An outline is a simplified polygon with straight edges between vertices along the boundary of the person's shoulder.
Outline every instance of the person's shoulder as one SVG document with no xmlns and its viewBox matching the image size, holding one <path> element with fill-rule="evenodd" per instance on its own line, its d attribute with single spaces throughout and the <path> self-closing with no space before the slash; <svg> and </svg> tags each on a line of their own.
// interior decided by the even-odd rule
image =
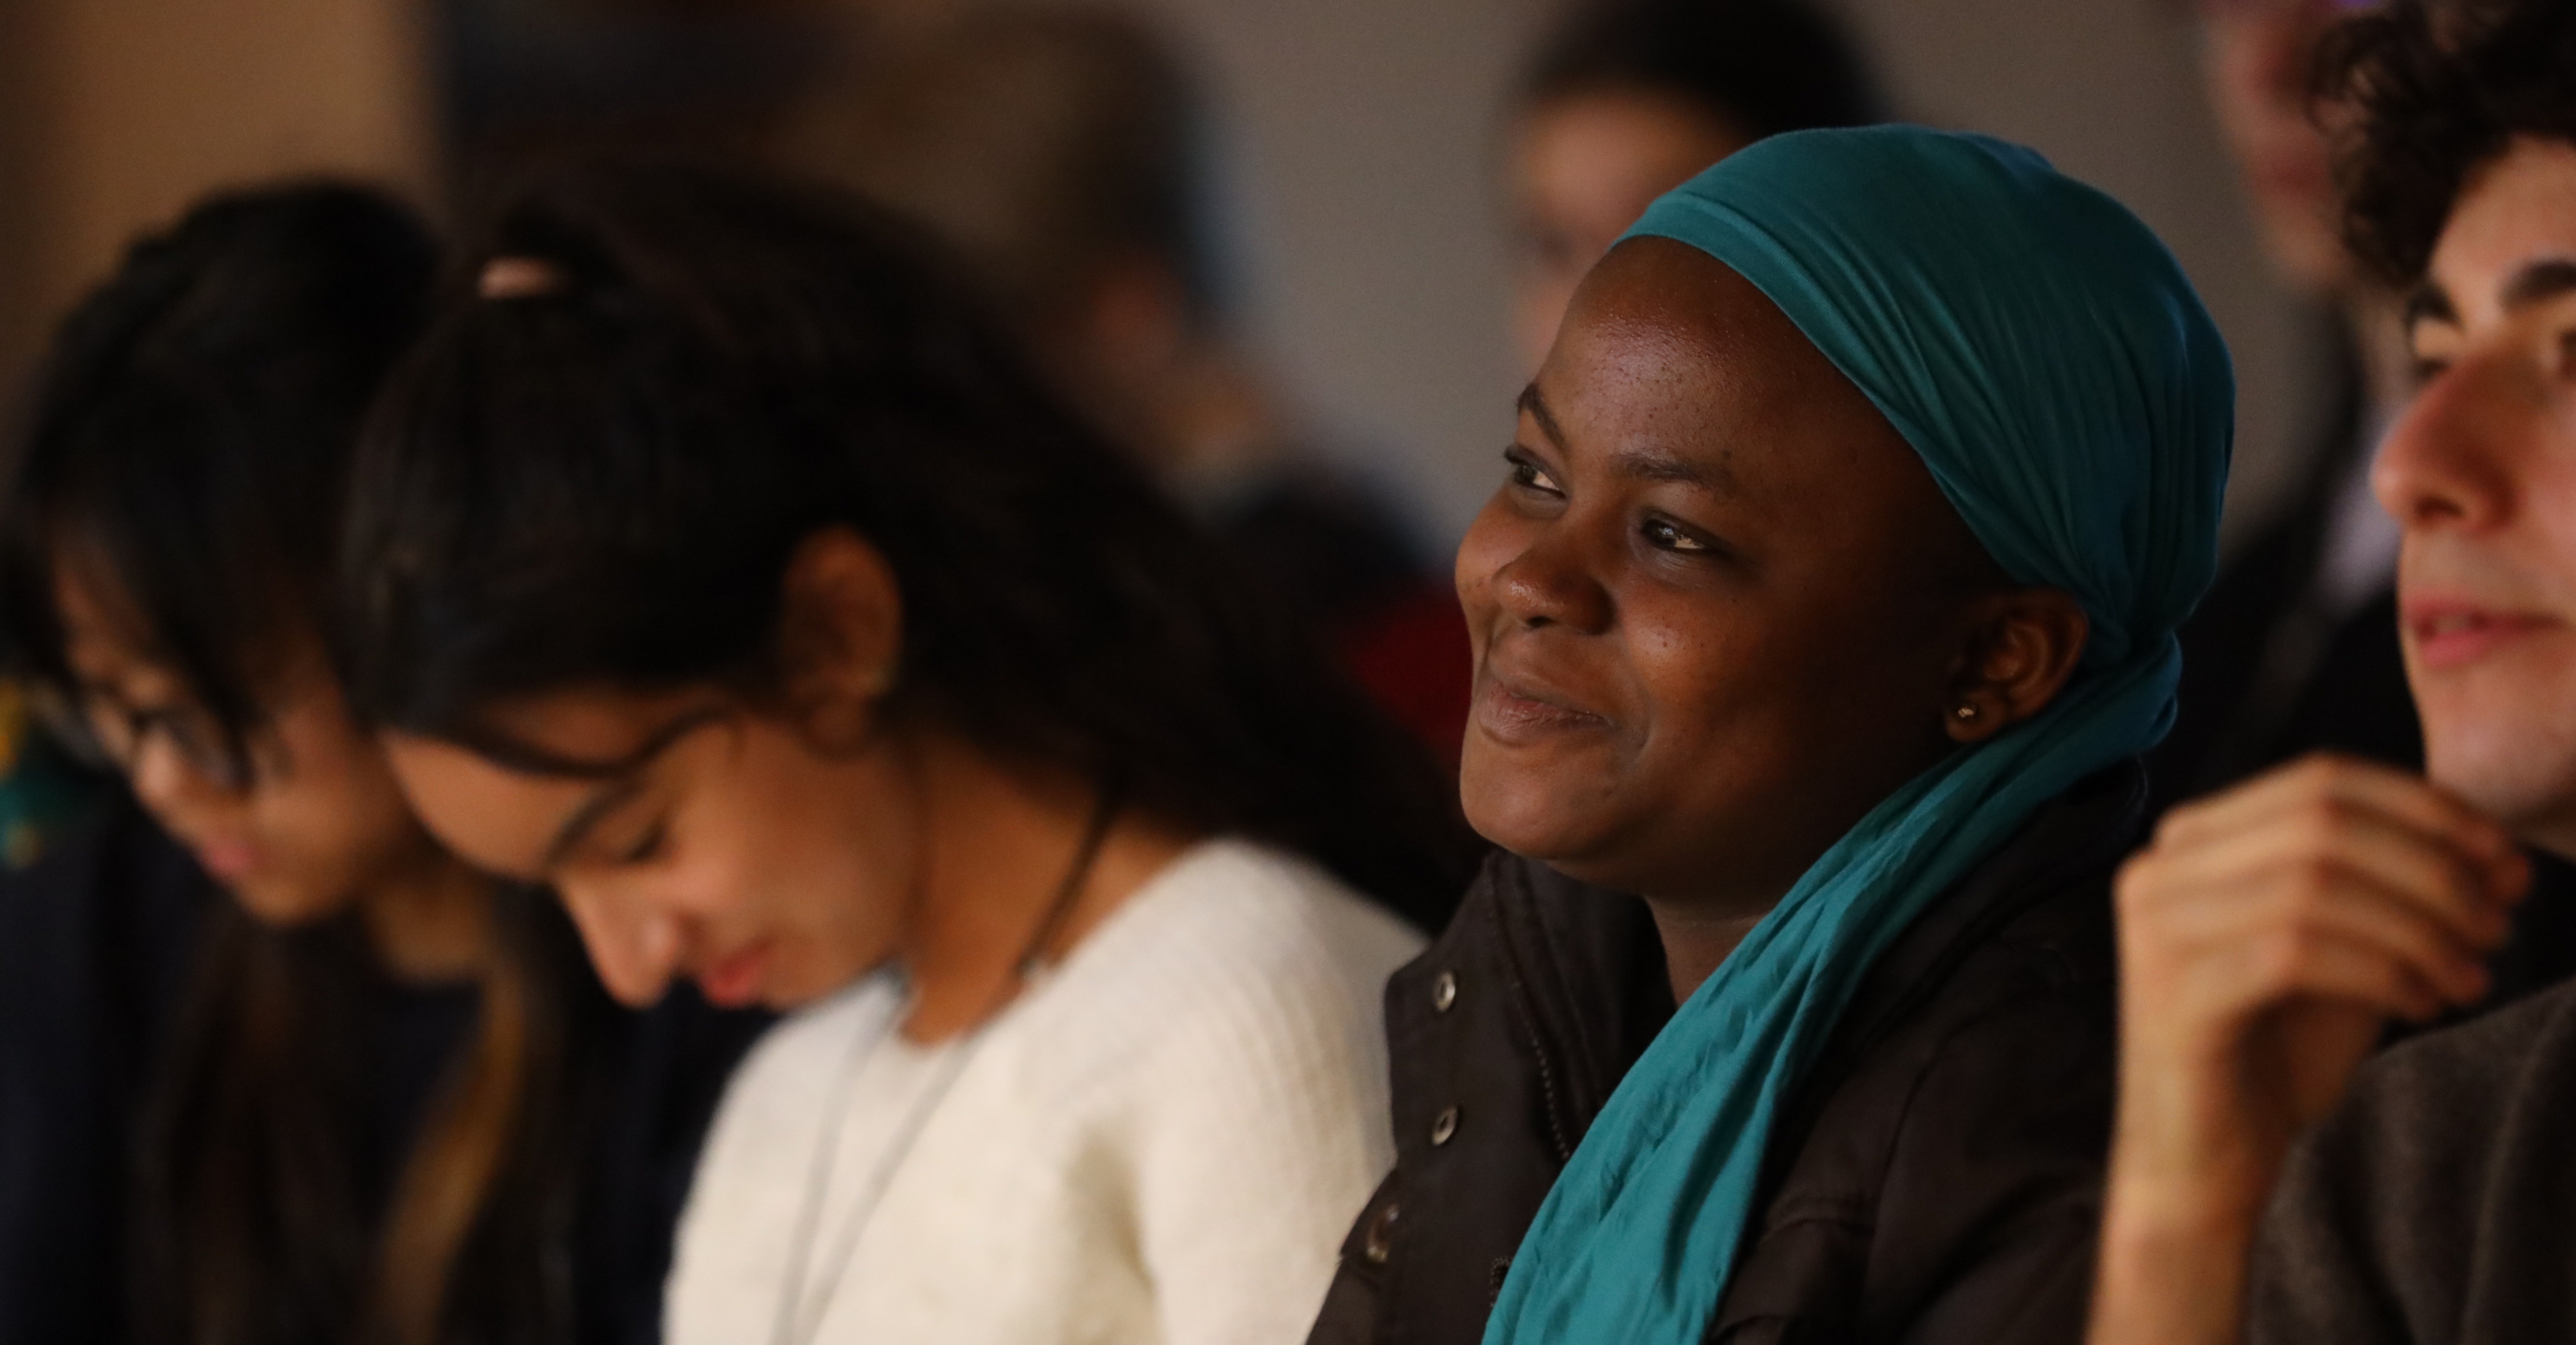
<svg viewBox="0 0 2576 1345">
<path fill-rule="evenodd" d="M 2136 799 L 2144 784 L 2132 769 L 2090 781 L 2033 821 L 2020 836 L 1917 920 L 1873 966 L 1826 1050 L 1856 1068 L 1864 1059 L 1911 1074 L 1976 1069 L 1979 1056 L 2029 1046 L 2080 1053 L 2098 1048 L 2113 1036 L 2116 956 L 2112 887 L 2118 861 L 2136 830 Z"/>
<path fill-rule="evenodd" d="M 1922 1339 L 2055 1340 L 2081 1334 L 2083 1294 L 2116 1095 L 2116 1017 L 2105 880 L 2078 867 L 2032 874 L 2031 881 L 1906 935 L 1837 1028 L 1774 1128 L 1759 1221 L 1726 1302 L 1725 1321 L 1753 1338 L 1785 1322 L 1838 1334 L 1871 1322 L 1910 1322 Z"/>
<path fill-rule="evenodd" d="M 1422 938 L 1397 918 L 1312 861 L 1280 849 L 1240 839 L 1220 838 L 1200 843 L 1174 860 L 1097 933 L 1103 961 L 1146 963 L 1187 981 L 1211 977 L 1231 982 L 1309 979 L 1326 968 L 1375 984 L 1422 949 Z"/>
<path fill-rule="evenodd" d="M 1385 978 L 1421 950 L 1421 936 L 1318 866 L 1281 850 L 1237 840 L 1204 841 L 1177 859 L 1094 933 L 1038 992 L 1046 1012 L 1036 1034 L 1047 1041 L 1059 1067 L 1101 1076 L 1126 1068 L 1193 1071 L 1255 1067 L 1247 1062 L 1282 1059 L 1338 1060 L 1362 1049 L 1379 1051 Z"/>
<path fill-rule="evenodd" d="M 2557 1268 L 2565 1254 L 2564 1211 L 2576 1204 L 2576 1166 L 2565 1162 L 2566 1136 L 2576 1125 L 2576 984 L 2569 984 L 2392 1047 L 2367 1063 L 2341 1105 L 2295 1147 L 2265 1221 L 2248 1299 L 2255 1340 L 2558 1338 L 2547 1329 L 2488 1337 L 2471 1330 L 2470 1312 L 2564 1320 L 2576 1307 Z M 2534 1261 L 2547 1261 L 2547 1274 L 2533 1275 Z"/>
<path fill-rule="evenodd" d="M 2413 1037 L 2379 1054 L 2364 1066 L 2345 1101 L 2311 1139 L 2317 1158 L 2393 1195 L 2400 1186 L 2457 1194 L 2485 1185 L 2503 1146 L 2527 1137 L 2529 1126 L 2576 1125 L 2576 983 L 2568 983 L 2493 1011 L 2468 1022 Z"/>
</svg>

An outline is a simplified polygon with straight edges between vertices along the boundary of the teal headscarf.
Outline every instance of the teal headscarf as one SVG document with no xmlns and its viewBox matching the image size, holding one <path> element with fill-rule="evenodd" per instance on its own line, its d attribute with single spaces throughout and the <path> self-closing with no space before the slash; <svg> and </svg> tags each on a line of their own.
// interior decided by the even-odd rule
<svg viewBox="0 0 2576 1345">
<path fill-rule="evenodd" d="M 1485 1334 L 1486 1345 L 1579 1341 L 1688 1345 L 1701 1339 L 1731 1276 L 1774 1118 L 1876 958 L 1937 898 L 2077 779 L 2153 746 L 2170 727 L 2180 656 L 2174 632 L 2213 577 L 2217 518 L 2231 447 L 2234 384 L 2224 344 L 2177 263 L 2144 225 L 2108 196 L 2055 172 L 2036 152 L 1988 138 L 1896 126 L 1783 134 L 1741 151 L 1655 203 L 1627 236 L 1672 238 L 1706 253 L 1754 283 L 1879 409 L 1917 453 L 1985 549 L 2017 583 L 2063 589 L 2080 601 L 2091 627 L 2076 675 L 2047 711 L 1939 764 L 1884 800 L 1827 851 L 1684 1005 L 1615 1092 L 1554 1187 L 1515 1257 Z"/>
</svg>

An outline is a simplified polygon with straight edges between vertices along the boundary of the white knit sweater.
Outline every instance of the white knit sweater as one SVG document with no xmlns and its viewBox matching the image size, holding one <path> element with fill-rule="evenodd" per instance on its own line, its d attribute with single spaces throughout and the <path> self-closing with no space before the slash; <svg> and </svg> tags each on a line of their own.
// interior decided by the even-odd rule
<svg viewBox="0 0 2576 1345">
<path fill-rule="evenodd" d="M 665 1314 L 670 1345 L 906 1345 L 1293 1345 L 1303 1339 L 1333 1271 L 1339 1241 L 1391 1160 L 1380 1004 L 1385 976 L 1419 950 L 1414 934 L 1309 863 L 1239 841 L 1196 845 L 1131 898 L 979 1035 L 918 1049 L 892 1030 L 901 990 L 882 972 L 776 1026 L 734 1077 L 712 1129 L 680 1227 Z M 795 1329 L 777 1327 L 800 1246 L 805 1267 Z M 823 1191 L 807 1236 L 797 1230 L 817 1181 Z"/>
</svg>

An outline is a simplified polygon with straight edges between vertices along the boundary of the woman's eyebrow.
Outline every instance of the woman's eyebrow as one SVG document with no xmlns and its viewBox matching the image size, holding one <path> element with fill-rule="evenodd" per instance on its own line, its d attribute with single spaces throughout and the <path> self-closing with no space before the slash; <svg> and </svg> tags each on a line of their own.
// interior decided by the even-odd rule
<svg viewBox="0 0 2576 1345">
<path fill-rule="evenodd" d="M 608 813 L 640 792 L 641 774 L 630 774 L 603 784 L 569 814 L 549 842 L 536 870 L 539 875 L 550 873 L 560 865 Z"/>
<path fill-rule="evenodd" d="M 1560 450 L 1566 449 L 1566 438 L 1534 380 L 1523 389 L 1516 402 L 1517 410 L 1534 418 L 1543 434 Z"/>
<path fill-rule="evenodd" d="M 669 748 L 695 730 L 725 717 L 722 708 L 711 707 L 683 715 L 666 725 L 607 770 L 614 773 L 566 817 L 547 846 L 536 870 L 541 875 L 552 871 L 577 847 L 605 815 L 640 791 L 644 771 Z"/>
<path fill-rule="evenodd" d="M 1723 463 L 1698 461 L 1654 450 L 1624 450 L 1613 456 L 1613 466 L 1621 474 L 1635 480 L 1689 485 L 1712 493 L 1733 493 L 1736 487 L 1731 473 Z"/>
<path fill-rule="evenodd" d="M 1613 466 L 1622 474 L 1636 480 L 1685 484 L 1715 493 L 1734 493 L 1735 480 L 1722 462 L 1698 462 L 1668 453 L 1648 450 L 1623 450 L 1613 457 Z M 1569 451 L 1566 437 L 1534 380 L 1526 386 L 1517 400 L 1518 409 L 1532 417 L 1548 440 L 1561 451 Z"/>
</svg>

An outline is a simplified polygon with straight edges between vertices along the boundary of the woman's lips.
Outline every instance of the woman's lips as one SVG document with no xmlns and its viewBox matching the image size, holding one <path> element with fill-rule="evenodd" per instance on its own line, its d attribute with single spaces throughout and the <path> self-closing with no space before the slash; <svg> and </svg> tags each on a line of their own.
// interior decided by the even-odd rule
<svg viewBox="0 0 2576 1345">
<path fill-rule="evenodd" d="M 1514 746 L 1566 731 L 1599 729 L 1609 722 L 1602 716 L 1568 707 L 1534 689 L 1521 689 L 1489 671 L 1482 679 L 1475 705 L 1476 722 L 1489 737 Z"/>
<path fill-rule="evenodd" d="M 767 976 L 770 946 L 766 940 L 721 958 L 699 971 L 695 978 L 704 997 L 712 1004 L 727 1008 L 746 1007 L 756 1002 Z"/>
<path fill-rule="evenodd" d="M 2419 664 L 2428 669 L 2455 668 L 2487 657 L 2504 646 L 2557 623 L 2548 618 L 2528 613 L 2509 612 L 2454 600 L 2418 600 L 2405 604 L 2404 627 Z"/>
<path fill-rule="evenodd" d="M 256 846 L 246 841 L 234 840 L 210 840 L 197 843 L 193 848 L 200 866 L 218 880 L 229 882 L 239 881 L 257 871 L 260 866 L 260 853 Z"/>
</svg>

